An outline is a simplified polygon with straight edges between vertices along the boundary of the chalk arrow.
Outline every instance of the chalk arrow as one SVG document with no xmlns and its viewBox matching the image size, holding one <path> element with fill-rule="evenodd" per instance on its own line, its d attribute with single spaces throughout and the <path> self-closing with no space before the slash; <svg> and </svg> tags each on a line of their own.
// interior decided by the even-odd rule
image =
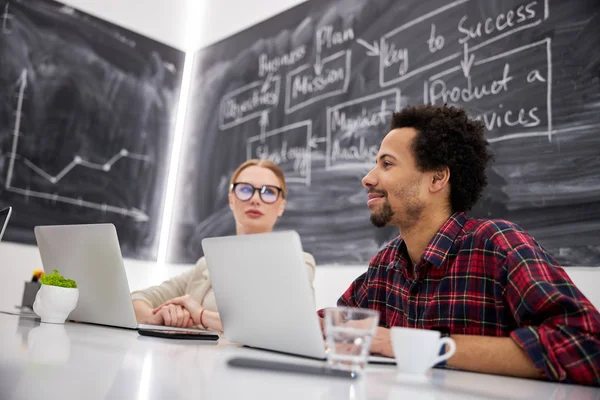
<svg viewBox="0 0 600 400">
<path fill-rule="evenodd" d="M 268 111 L 263 111 L 261 114 L 259 121 L 259 125 L 261 129 L 260 132 L 260 139 L 261 143 L 264 143 L 266 136 L 266 127 L 268 126 L 269 122 L 269 118 Z"/>
<path fill-rule="evenodd" d="M 322 73 L 323 67 L 321 56 L 320 52 L 317 52 L 317 54 L 316 61 L 313 67 L 316 75 L 320 75 Z"/>
<path fill-rule="evenodd" d="M 309 141 L 309 147 L 314 148 L 314 149 L 318 148 L 318 144 L 317 143 L 325 142 L 326 140 L 325 136 L 320 138 L 311 138 Z"/>
<path fill-rule="evenodd" d="M 0 16 L 3 20 L 2 25 L 2 32 L 5 34 L 11 34 L 12 32 L 12 28 L 9 29 L 7 26 L 7 22 L 13 19 L 15 17 L 14 16 L 8 13 L 9 5 L 8 1 L 5 6 L 4 13 L 4 14 Z"/>
<path fill-rule="evenodd" d="M 369 43 L 362 39 L 359 38 L 355 41 L 359 44 L 366 48 L 368 50 L 366 54 L 369 56 L 380 56 L 380 50 L 379 43 L 376 41 L 373 42 L 373 44 L 369 44 Z"/>
<path fill-rule="evenodd" d="M 140 222 L 145 222 L 149 220 L 149 216 L 147 214 L 140 210 L 136 208 L 132 208 L 129 212 L 128 214 L 137 221 Z"/>
<path fill-rule="evenodd" d="M 468 46 L 466 42 L 464 45 L 464 57 L 462 61 L 460 63 L 464 76 L 468 78 L 470 75 L 470 71 L 474 61 L 474 55 L 469 55 L 468 50 Z"/>
<path fill-rule="evenodd" d="M 169 71 L 174 74 L 176 72 L 176 68 L 174 64 L 172 63 L 167 62 L 163 62 L 163 66 Z"/>
<path fill-rule="evenodd" d="M 264 82 L 261 87 L 261 91 L 262 93 L 266 93 L 269 88 L 273 77 L 272 73 L 269 73 L 266 78 Z"/>
<path fill-rule="evenodd" d="M 17 82 L 18 85 L 22 85 L 21 88 L 23 90 L 27 88 L 27 83 L 28 79 L 27 78 L 28 74 L 27 69 L 23 69 Z"/>
</svg>

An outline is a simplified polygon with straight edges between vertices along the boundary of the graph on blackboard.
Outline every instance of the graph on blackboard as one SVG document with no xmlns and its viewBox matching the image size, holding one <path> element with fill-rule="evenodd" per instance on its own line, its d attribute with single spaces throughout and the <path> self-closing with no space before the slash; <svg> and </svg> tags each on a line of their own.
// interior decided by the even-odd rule
<svg viewBox="0 0 600 400">
<path fill-rule="evenodd" d="M 47 224 L 113 222 L 116 226 L 125 257 L 148 259 L 156 257 L 157 229 L 162 207 L 168 155 L 183 61 L 181 52 L 53 1 L 2 0 L 0 4 L 0 84 L 3 89 L 0 93 L 0 176 L 3 204 L 14 206 L 14 218 L 6 233 L 6 239 L 26 243 L 34 243 L 33 226 Z"/>
<path fill-rule="evenodd" d="M 37 197 L 50 200 L 54 203 L 58 201 L 82 207 L 86 207 L 99 210 L 105 213 L 110 212 L 117 213 L 131 217 L 138 221 L 148 221 L 148 215 L 137 209 L 126 209 L 104 203 L 99 204 L 84 200 L 80 197 L 72 198 L 58 195 L 57 192 L 49 193 L 37 191 L 30 188 L 20 188 L 12 185 L 13 175 L 15 167 L 15 160 L 20 160 L 35 173 L 44 178 L 52 184 L 56 184 L 71 171 L 74 167 L 81 167 L 105 172 L 109 172 L 114 164 L 122 158 L 128 158 L 148 162 L 149 158 L 148 156 L 133 154 L 126 149 L 122 149 L 116 154 L 104 163 L 100 164 L 90 162 L 77 155 L 74 156 L 72 161 L 62 169 L 54 176 L 45 171 L 26 158 L 22 157 L 18 154 L 18 141 L 21 134 L 20 130 L 22 114 L 22 105 L 27 85 L 27 70 L 24 70 L 19 79 L 19 91 L 16 110 L 11 153 L 9 155 L 9 164 L 4 188 L 8 191 L 20 194 L 26 197 Z"/>
</svg>

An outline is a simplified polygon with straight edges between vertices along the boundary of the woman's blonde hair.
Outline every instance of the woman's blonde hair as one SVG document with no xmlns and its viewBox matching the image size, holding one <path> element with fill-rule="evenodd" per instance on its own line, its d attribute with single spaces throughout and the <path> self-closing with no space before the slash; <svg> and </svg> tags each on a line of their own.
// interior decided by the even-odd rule
<svg viewBox="0 0 600 400">
<path fill-rule="evenodd" d="M 241 172 L 245 169 L 251 166 L 256 166 L 266 168 L 273 172 L 280 182 L 281 187 L 282 191 L 282 197 L 285 199 L 287 195 L 287 190 L 284 173 L 279 166 L 275 163 L 269 160 L 263 159 L 250 159 L 241 164 L 233 173 L 230 182 L 230 187 L 234 184 Z"/>
</svg>

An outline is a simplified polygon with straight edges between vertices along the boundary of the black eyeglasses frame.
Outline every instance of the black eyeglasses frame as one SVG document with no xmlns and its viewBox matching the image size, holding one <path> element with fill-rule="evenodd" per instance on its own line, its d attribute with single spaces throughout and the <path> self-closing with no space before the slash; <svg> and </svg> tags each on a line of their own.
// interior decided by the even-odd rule
<svg viewBox="0 0 600 400">
<path fill-rule="evenodd" d="M 258 191 L 261 201 L 267 204 L 273 204 L 278 200 L 280 196 L 285 197 L 283 194 L 283 189 L 277 186 L 271 185 L 264 185 L 260 187 L 255 187 L 251 184 L 246 182 L 237 182 L 230 185 L 230 191 L 241 201 L 249 201 L 254 196 L 254 192 Z M 252 194 L 247 200 L 240 199 L 236 192 L 235 193 L 235 188 L 241 184 L 250 186 L 253 190 Z M 262 196 L 266 188 L 277 189 L 277 196 L 275 200 L 271 202 L 265 201 Z"/>
</svg>

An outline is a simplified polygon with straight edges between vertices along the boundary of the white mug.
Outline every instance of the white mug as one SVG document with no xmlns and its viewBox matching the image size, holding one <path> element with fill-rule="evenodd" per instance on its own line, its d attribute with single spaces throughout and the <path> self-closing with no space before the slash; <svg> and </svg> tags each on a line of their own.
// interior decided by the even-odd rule
<svg viewBox="0 0 600 400">
<path fill-rule="evenodd" d="M 448 337 L 440 338 L 441 335 L 439 331 L 399 327 L 393 327 L 390 332 L 394 355 L 396 360 L 397 367 L 400 372 L 415 374 L 424 374 L 433 366 L 452 357 L 457 349 L 454 340 Z M 448 349 L 444 354 L 439 355 L 441 349 L 443 345 L 448 345 Z"/>
</svg>

